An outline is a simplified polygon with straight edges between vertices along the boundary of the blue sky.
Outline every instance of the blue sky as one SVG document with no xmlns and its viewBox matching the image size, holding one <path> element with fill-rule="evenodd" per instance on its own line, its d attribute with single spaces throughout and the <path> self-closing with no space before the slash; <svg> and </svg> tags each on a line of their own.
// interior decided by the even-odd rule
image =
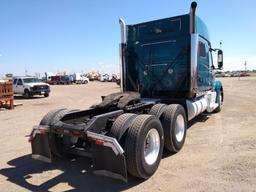
<svg viewBox="0 0 256 192">
<path fill-rule="evenodd" d="M 36 72 L 42 73 L 46 71 L 56 72 L 60 71 L 75 72 L 98 70 L 102 72 L 118 71 L 120 32 L 118 21 L 119 17 L 123 17 L 127 24 L 131 24 L 188 13 L 191 1 L 189 0 L 160 0 L 156 1 L 142 0 L 138 1 L 132 0 L 92 0 L 94 1 L 84 0 L 0 0 L 0 74 L 5 74 L 10 72 L 16 75 L 23 75 L 26 69 L 30 75 Z M 208 26 L 213 47 L 219 47 L 219 42 L 223 41 L 224 59 L 224 66 L 226 70 L 235 69 L 243 69 L 243 64 L 246 59 L 249 69 L 256 69 L 256 17 L 255 13 L 256 1 L 252 0 L 218 0 L 212 1 L 198 0 L 197 14 L 206 22 Z"/>
</svg>

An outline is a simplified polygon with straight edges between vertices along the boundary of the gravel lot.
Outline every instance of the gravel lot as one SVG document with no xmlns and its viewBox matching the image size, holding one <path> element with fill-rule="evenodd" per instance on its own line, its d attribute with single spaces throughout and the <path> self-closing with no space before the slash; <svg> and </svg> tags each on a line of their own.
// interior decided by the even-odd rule
<svg viewBox="0 0 256 192">
<path fill-rule="evenodd" d="M 78 158 L 74 161 L 66 160 L 59 160 L 51 164 L 42 163 L 31 159 L 31 149 L 26 137 L 30 132 L 33 125 L 38 124 L 41 119 L 49 110 L 64 107 L 71 109 L 82 109 L 100 101 L 100 96 L 119 91 L 118 86 L 114 83 L 109 83 L 91 82 L 86 85 L 54 86 L 51 87 L 52 92 L 49 98 L 37 97 L 26 100 L 20 97 L 16 98 L 15 103 L 23 103 L 23 106 L 16 107 L 14 111 L 6 111 L 0 112 L 0 129 L 1 133 L 0 142 L 0 149 L 1 153 L 0 162 L 0 191 L 94 191 L 196 191 L 256 191 L 256 128 L 255 124 L 256 116 L 256 77 L 246 77 L 239 80 L 236 78 L 223 78 L 224 90 L 224 104 L 221 112 L 217 114 L 207 115 L 202 115 L 193 121 L 188 131 L 185 146 L 179 153 L 173 155 L 165 154 L 157 171 L 151 178 L 145 181 L 138 180 L 130 176 L 128 184 L 120 181 L 92 174 L 91 159 L 83 158 Z"/>
</svg>

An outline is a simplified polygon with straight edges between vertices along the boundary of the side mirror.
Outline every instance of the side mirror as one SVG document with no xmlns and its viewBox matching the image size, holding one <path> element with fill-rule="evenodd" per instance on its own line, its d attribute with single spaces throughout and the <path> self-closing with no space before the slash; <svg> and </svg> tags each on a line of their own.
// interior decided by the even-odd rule
<svg viewBox="0 0 256 192">
<path fill-rule="evenodd" d="M 218 64 L 218 68 L 221 69 L 223 68 L 223 51 L 222 50 L 218 50 L 218 54 L 217 52 L 218 58 L 217 57 Z"/>
</svg>

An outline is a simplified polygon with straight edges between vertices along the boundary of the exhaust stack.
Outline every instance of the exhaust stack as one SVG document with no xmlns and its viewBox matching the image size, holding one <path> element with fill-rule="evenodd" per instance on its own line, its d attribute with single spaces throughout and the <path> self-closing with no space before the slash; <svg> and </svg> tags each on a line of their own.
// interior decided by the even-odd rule
<svg viewBox="0 0 256 192">
<path fill-rule="evenodd" d="M 196 32 L 196 16 L 195 12 L 196 12 L 197 3 L 196 2 L 192 2 L 191 4 L 189 16 L 190 16 L 190 25 L 191 43 L 191 61 L 190 68 L 191 66 L 190 79 L 190 92 L 189 97 L 193 98 L 196 96 L 197 92 L 197 68 L 198 44 L 198 35 Z"/>
<path fill-rule="evenodd" d="M 124 90 L 124 86 L 123 82 L 124 84 L 125 73 L 124 68 L 125 70 L 124 64 L 125 66 L 124 50 L 125 45 L 127 36 L 126 31 L 126 25 L 123 19 L 121 18 L 119 18 L 119 23 L 121 31 L 121 42 L 119 50 L 119 55 L 120 71 L 120 82 L 121 92 L 125 91 Z"/>
<path fill-rule="evenodd" d="M 119 23 L 121 30 L 121 43 L 126 43 L 126 25 L 123 19 L 121 18 L 119 18 Z"/>
<path fill-rule="evenodd" d="M 191 4 L 190 11 L 190 33 L 196 33 L 196 15 L 195 15 L 197 4 L 196 2 L 192 2 Z"/>
</svg>

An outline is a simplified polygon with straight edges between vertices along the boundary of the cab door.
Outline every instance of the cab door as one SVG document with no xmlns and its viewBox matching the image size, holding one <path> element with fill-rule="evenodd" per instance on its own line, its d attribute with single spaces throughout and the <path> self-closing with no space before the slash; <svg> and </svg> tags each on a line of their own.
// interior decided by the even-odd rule
<svg viewBox="0 0 256 192">
<path fill-rule="evenodd" d="M 13 81 L 13 89 L 14 93 L 17 93 L 16 86 L 18 79 L 15 78 Z"/>
<path fill-rule="evenodd" d="M 22 80 L 23 79 L 18 79 L 15 87 L 15 93 L 22 94 L 24 93 L 24 84 Z"/>
<path fill-rule="evenodd" d="M 199 38 L 198 49 L 198 58 L 197 77 L 197 83 L 198 91 L 201 92 L 209 90 L 212 88 L 212 78 L 211 65 L 211 61 L 210 53 L 209 49 L 210 47 L 207 41 L 202 38 Z"/>
</svg>

